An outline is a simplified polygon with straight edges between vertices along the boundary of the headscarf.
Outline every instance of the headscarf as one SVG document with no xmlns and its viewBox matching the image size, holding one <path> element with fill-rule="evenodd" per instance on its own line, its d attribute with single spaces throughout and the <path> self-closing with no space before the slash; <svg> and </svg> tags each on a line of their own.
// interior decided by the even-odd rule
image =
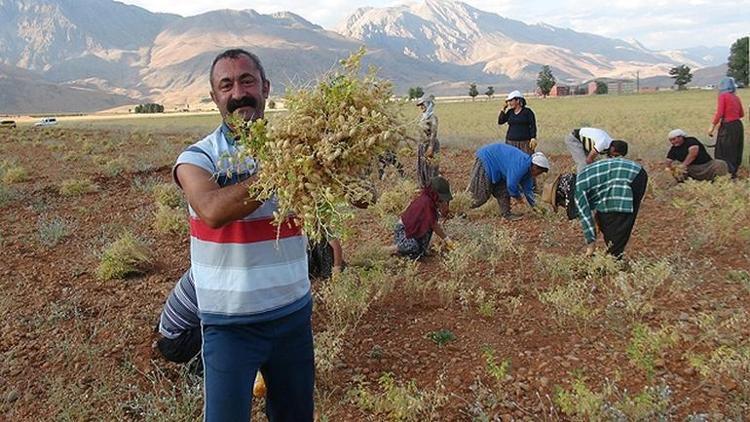
<svg viewBox="0 0 750 422">
<path fill-rule="evenodd" d="M 425 105 L 425 110 L 422 114 L 421 121 L 425 121 L 430 119 L 433 115 L 434 111 L 434 98 L 433 94 L 428 96 L 423 96 L 418 100 L 417 105 Z"/>
<path fill-rule="evenodd" d="M 438 193 L 429 186 L 424 188 L 419 196 L 413 200 L 401 216 L 401 220 L 404 226 L 406 238 L 414 239 L 418 239 L 422 237 L 431 230 L 432 230 L 438 218 L 438 211 L 437 206 L 439 198 Z"/>
<path fill-rule="evenodd" d="M 734 93 L 736 90 L 736 83 L 734 78 L 732 77 L 725 77 L 720 81 L 719 86 L 719 92 L 722 93 L 727 92 Z"/>
</svg>

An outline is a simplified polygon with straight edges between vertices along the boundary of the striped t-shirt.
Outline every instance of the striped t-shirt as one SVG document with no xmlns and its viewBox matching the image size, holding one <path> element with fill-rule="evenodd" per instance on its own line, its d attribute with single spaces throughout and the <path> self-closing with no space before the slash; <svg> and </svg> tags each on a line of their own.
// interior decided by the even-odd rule
<svg viewBox="0 0 750 422">
<path fill-rule="evenodd" d="M 200 319 L 198 315 L 197 301 L 194 283 L 189 269 L 179 280 L 168 297 L 165 304 L 160 317 L 159 332 L 166 338 L 173 339 L 179 336 L 184 332 L 200 326 Z"/>
<path fill-rule="evenodd" d="M 280 318 L 300 309 L 311 300 L 306 249 L 307 241 L 300 228 L 289 219 L 281 225 L 280 231 L 272 224 L 273 214 L 277 207 L 275 199 L 266 201 L 256 210 L 242 219 L 231 222 L 219 228 L 212 228 L 200 219 L 195 211 L 189 205 L 191 245 L 191 275 L 195 283 L 198 307 L 203 324 L 243 324 Z M 238 183 L 256 172 L 256 164 L 251 158 L 242 163 L 233 158 L 237 150 L 234 141 L 227 136 L 228 128 L 223 124 L 207 137 L 189 147 L 179 155 L 173 171 L 177 185 L 176 168 L 183 164 L 195 165 L 210 173 L 221 187 Z"/>
</svg>

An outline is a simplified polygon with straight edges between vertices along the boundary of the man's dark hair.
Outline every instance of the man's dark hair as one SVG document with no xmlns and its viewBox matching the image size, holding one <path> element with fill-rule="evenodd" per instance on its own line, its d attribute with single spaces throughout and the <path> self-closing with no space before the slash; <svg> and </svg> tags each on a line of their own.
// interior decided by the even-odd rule
<svg viewBox="0 0 750 422">
<path fill-rule="evenodd" d="M 612 149 L 616 150 L 621 156 L 626 156 L 628 152 L 628 144 L 626 141 L 620 140 L 613 140 L 610 145 L 610 154 Z"/>
<path fill-rule="evenodd" d="M 209 79 L 210 77 L 210 83 L 213 89 L 213 76 L 215 67 L 218 61 L 225 59 L 236 59 L 243 55 L 247 57 L 253 61 L 255 65 L 258 69 L 260 73 L 262 81 L 267 81 L 266 76 L 264 68 L 258 56 L 252 53 L 240 48 L 236 48 L 234 49 L 228 49 L 216 56 L 212 63 L 210 70 Z"/>
</svg>

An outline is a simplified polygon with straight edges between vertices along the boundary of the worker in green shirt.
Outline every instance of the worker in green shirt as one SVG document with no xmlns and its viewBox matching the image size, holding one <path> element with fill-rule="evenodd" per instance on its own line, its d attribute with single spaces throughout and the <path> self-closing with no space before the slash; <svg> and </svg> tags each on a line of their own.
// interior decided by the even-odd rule
<svg viewBox="0 0 750 422">
<path fill-rule="evenodd" d="M 575 199 L 587 246 L 587 254 L 593 253 L 597 225 L 601 231 L 608 248 L 607 252 L 620 259 L 629 240 L 647 186 L 648 176 L 645 170 L 636 162 L 619 157 L 598 161 L 585 167 L 577 176 L 575 190 Z M 626 143 L 624 147 L 623 156 L 627 153 Z"/>
</svg>

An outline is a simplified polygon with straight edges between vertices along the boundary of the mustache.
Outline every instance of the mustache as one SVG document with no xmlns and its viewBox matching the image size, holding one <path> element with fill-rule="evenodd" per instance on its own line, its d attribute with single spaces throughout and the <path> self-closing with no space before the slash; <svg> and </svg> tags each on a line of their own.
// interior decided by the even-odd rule
<svg viewBox="0 0 750 422">
<path fill-rule="evenodd" d="M 257 108 L 258 102 L 256 98 L 250 96 L 246 96 L 238 99 L 230 99 L 227 104 L 227 112 L 232 113 L 239 108 L 248 106 L 253 108 Z"/>
</svg>

